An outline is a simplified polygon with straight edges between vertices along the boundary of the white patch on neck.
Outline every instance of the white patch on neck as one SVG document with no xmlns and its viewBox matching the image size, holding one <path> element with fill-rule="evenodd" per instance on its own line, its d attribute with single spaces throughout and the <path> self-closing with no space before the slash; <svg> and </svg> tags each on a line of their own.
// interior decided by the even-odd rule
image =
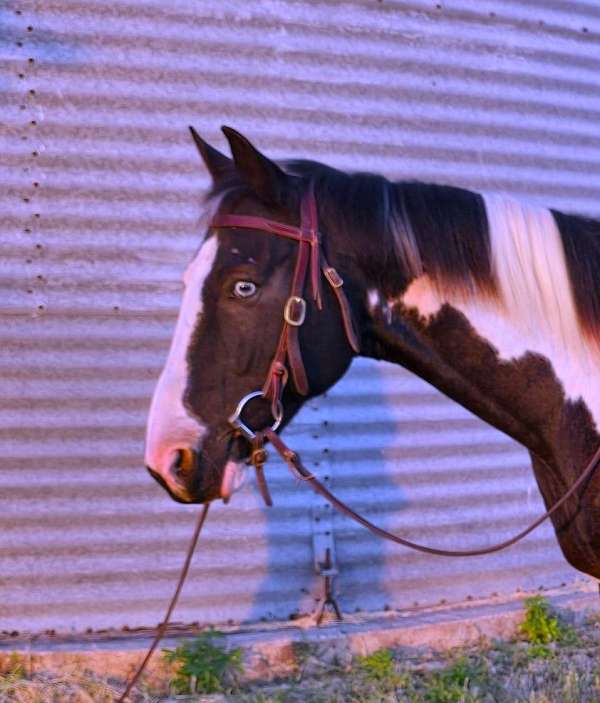
<svg viewBox="0 0 600 703">
<path fill-rule="evenodd" d="M 462 312 L 479 335 L 494 346 L 503 360 L 517 359 L 529 351 L 542 355 L 549 360 L 569 400 L 583 399 L 600 429 L 600 360 L 585 339 L 578 322 L 559 231 L 550 210 L 523 205 L 505 196 L 485 195 L 484 199 L 490 230 L 492 264 L 502 300 L 501 304 L 476 295 L 467 298 L 450 291 L 441 291 L 427 275 L 420 276 L 410 286 L 402 298 L 404 305 L 415 308 L 426 318 L 433 316 L 445 302 Z"/>
<path fill-rule="evenodd" d="M 218 249 L 217 236 L 212 236 L 205 241 L 184 274 L 185 288 L 176 326 L 168 356 L 153 396 L 147 425 L 145 457 L 146 465 L 162 474 L 167 479 L 168 471 L 175 457 L 177 449 L 185 447 L 197 449 L 206 431 L 206 427 L 195 418 L 190 416 L 182 403 L 188 379 L 188 366 L 186 357 L 193 332 L 203 311 L 203 301 L 202 294 L 204 283 L 212 268 Z"/>
</svg>

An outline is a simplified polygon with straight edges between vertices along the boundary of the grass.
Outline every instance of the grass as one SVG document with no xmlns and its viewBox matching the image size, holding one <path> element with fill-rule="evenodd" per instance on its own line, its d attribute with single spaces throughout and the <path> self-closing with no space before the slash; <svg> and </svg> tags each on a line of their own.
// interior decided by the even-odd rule
<svg viewBox="0 0 600 703">
<path fill-rule="evenodd" d="M 28 674 L 28 664 L 24 657 L 16 654 L 0 658 L 0 703 L 114 703 L 124 688 L 121 682 L 102 679 L 91 672 L 74 667 L 72 671 L 57 674 L 50 672 L 37 672 L 33 674 Z M 155 703 L 158 698 L 143 686 L 136 692 L 135 703 Z"/>
<path fill-rule="evenodd" d="M 336 659 L 331 653 L 305 643 L 298 647 L 298 670 L 295 675 L 279 681 L 236 685 L 235 678 L 240 669 L 241 653 L 224 648 L 219 633 L 209 632 L 166 653 L 173 665 L 172 693 L 222 691 L 222 697 L 214 698 L 232 703 L 600 703 L 600 618 L 592 617 L 575 627 L 554 611 L 544 599 L 537 597 L 525 602 L 525 617 L 514 640 L 507 642 L 482 642 L 477 646 L 438 654 L 385 648 L 362 657 Z M 29 677 L 25 660 L 15 657 L 0 668 L 0 703 L 109 703 L 124 682 L 103 681 L 81 671 L 59 678 L 41 672 Z M 139 703 L 156 703 L 169 700 L 167 685 L 153 695 L 141 688 L 133 700 Z M 198 700 L 197 695 L 184 700 Z"/>
<path fill-rule="evenodd" d="M 381 649 L 365 657 L 358 657 L 348 666 L 330 666 L 327 672 L 314 666 L 315 675 L 268 685 L 248 687 L 226 699 L 234 703 L 600 703 L 600 660 L 597 655 L 600 644 L 600 619 L 590 618 L 576 629 L 553 610 L 545 599 L 538 596 L 525 601 L 525 616 L 516 638 L 509 642 L 482 642 L 476 647 L 459 649 L 440 655 L 425 653 L 420 656 L 404 651 Z M 303 671 L 310 672 L 310 655 L 304 653 Z"/>
</svg>

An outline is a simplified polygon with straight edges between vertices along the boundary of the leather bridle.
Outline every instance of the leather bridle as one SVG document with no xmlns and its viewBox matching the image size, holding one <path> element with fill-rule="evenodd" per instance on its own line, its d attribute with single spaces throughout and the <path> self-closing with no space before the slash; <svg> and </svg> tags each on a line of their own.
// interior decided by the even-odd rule
<svg viewBox="0 0 600 703">
<path fill-rule="evenodd" d="M 252 450 L 249 462 L 255 467 L 260 491 L 267 505 L 273 505 L 263 472 L 267 456 L 263 443 L 268 440 L 284 460 L 297 479 L 307 482 L 335 508 L 377 535 L 417 551 L 442 556 L 479 556 L 499 551 L 521 540 L 559 509 L 584 483 L 591 475 L 600 461 L 600 446 L 587 464 L 583 472 L 571 487 L 549 510 L 512 538 L 490 547 L 467 550 L 444 550 L 417 544 L 393 534 L 375 525 L 357 513 L 331 493 L 302 463 L 297 453 L 290 449 L 276 432 L 283 419 L 282 395 L 288 378 L 288 365 L 296 390 L 302 395 L 308 395 L 309 387 L 299 343 L 298 332 L 305 320 L 307 307 L 304 292 L 309 267 L 313 300 L 318 310 L 322 310 L 321 272 L 335 294 L 340 310 L 347 341 L 354 352 L 359 354 L 359 345 L 352 318 L 351 309 L 343 289 L 343 281 L 336 270 L 328 264 L 322 249 L 318 228 L 317 208 L 312 181 L 303 195 L 300 207 L 301 227 L 276 222 L 262 217 L 234 214 L 217 214 L 210 223 L 210 228 L 244 228 L 262 231 L 298 241 L 298 252 L 289 296 L 284 306 L 282 332 L 262 390 L 244 396 L 229 419 L 230 425 L 250 442 Z M 240 417 L 247 403 L 258 396 L 270 400 L 274 424 L 262 430 L 251 430 Z"/>
<path fill-rule="evenodd" d="M 359 353 L 360 349 L 352 318 L 351 309 L 343 289 L 343 281 L 336 270 L 328 264 L 322 249 L 318 227 L 317 208 L 312 181 L 303 196 L 300 205 L 301 227 L 279 223 L 263 217 L 233 214 L 217 214 L 210 223 L 210 228 L 242 228 L 258 230 L 297 241 L 298 251 L 289 295 L 283 309 L 283 324 L 277 347 L 262 390 L 262 396 L 270 400 L 273 417 L 278 419 L 281 409 L 281 397 L 288 378 L 288 366 L 297 393 L 306 396 L 310 391 L 299 343 L 299 329 L 306 319 L 307 305 L 304 295 L 307 275 L 310 268 L 310 277 L 312 297 L 317 309 L 322 311 L 321 273 L 330 286 L 338 302 L 347 340 L 354 352 Z"/>
</svg>

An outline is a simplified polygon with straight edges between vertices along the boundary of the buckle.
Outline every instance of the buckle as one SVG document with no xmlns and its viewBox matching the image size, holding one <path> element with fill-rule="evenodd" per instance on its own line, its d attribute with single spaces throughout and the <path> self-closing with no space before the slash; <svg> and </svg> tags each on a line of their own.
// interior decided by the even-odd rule
<svg viewBox="0 0 600 703">
<path fill-rule="evenodd" d="M 328 267 L 323 269 L 323 273 L 330 284 L 333 288 L 338 288 L 342 287 L 344 282 L 334 267 Z"/>
<path fill-rule="evenodd" d="M 293 326 L 298 327 L 304 323 L 306 314 L 306 303 L 303 298 L 296 296 L 290 296 L 286 302 L 283 315 L 285 322 Z M 297 305 L 296 309 L 293 308 Z"/>
</svg>

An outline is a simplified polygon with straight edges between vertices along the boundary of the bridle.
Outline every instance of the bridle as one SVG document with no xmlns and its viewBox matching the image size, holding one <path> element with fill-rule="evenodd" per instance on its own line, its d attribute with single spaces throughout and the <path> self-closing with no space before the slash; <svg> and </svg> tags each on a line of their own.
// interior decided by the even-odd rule
<svg viewBox="0 0 600 703">
<path fill-rule="evenodd" d="M 344 283 L 336 269 L 329 265 L 322 248 L 318 226 L 317 207 L 312 180 L 302 197 L 300 205 L 301 222 L 299 227 L 274 221 L 263 217 L 234 214 L 217 214 L 209 224 L 209 228 L 242 228 L 258 230 L 293 240 L 299 244 L 289 295 L 283 309 L 283 321 L 278 343 L 262 389 L 248 394 L 240 400 L 229 421 L 237 433 L 245 437 L 251 444 L 250 463 L 255 467 L 258 485 L 263 499 L 268 506 L 273 505 L 264 474 L 264 466 L 267 456 L 263 446 L 267 431 L 275 433 L 283 419 L 282 395 L 290 375 L 297 392 L 305 397 L 309 392 L 309 385 L 299 343 L 299 330 L 306 320 L 307 305 L 305 295 L 307 274 L 310 278 L 312 297 L 318 311 L 322 310 L 321 274 L 329 285 L 337 300 L 347 341 L 354 352 L 359 353 L 360 349 L 349 303 L 343 288 Z M 271 427 L 261 431 L 254 431 L 244 423 L 241 416 L 246 404 L 258 396 L 269 400 L 274 423 Z"/>
<path fill-rule="evenodd" d="M 283 419 L 282 395 L 288 378 L 288 365 L 296 390 L 302 395 L 308 395 L 309 387 L 299 344 L 298 332 L 305 320 L 307 307 L 304 295 L 307 274 L 309 267 L 313 300 L 318 310 L 322 310 L 321 273 L 335 294 L 340 310 L 347 341 L 354 352 L 359 354 L 359 345 L 352 318 L 351 309 L 343 289 L 343 281 L 336 270 L 328 264 L 322 249 L 318 227 L 317 206 L 312 181 L 302 197 L 300 207 L 301 223 L 299 227 L 256 216 L 233 214 L 217 214 L 210 223 L 210 228 L 246 228 L 292 239 L 298 242 L 298 252 L 289 296 L 284 306 L 282 332 L 262 390 L 250 393 L 241 399 L 229 420 L 230 425 L 250 442 L 252 450 L 249 463 L 255 466 L 260 491 L 267 505 L 272 505 L 263 470 L 267 457 L 263 442 L 268 440 L 284 460 L 297 479 L 307 482 L 335 508 L 379 536 L 420 552 L 444 556 L 478 556 L 499 551 L 521 540 L 559 509 L 588 479 L 600 461 L 600 446 L 575 483 L 549 510 L 512 538 L 490 547 L 468 550 L 443 550 L 414 543 L 380 528 L 357 513 L 331 493 L 302 463 L 297 453 L 290 449 L 276 433 Z M 246 404 L 258 396 L 269 400 L 274 421 L 272 426 L 259 430 L 253 430 L 244 423 L 241 416 Z"/>
<path fill-rule="evenodd" d="M 301 222 L 300 227 L 279 223 L 263 217 L 233 214 L 217 214 L 209 224 L 209 228 L 244 228 L 258 230 L 297 241 L 298 245 L 297 256 L 289 295 L 284 306 L 282 329 L 273 359 L 270 365 L 266 380 L 261 392 L 264 397 L 270 400 L 272 413 L 278 425 L 281 421 L 281 397 L 288 378 L 288 366 L 297 393 L 306 396 L 310 391 L 299 343 L 299 329 L 306 320 L 307 305 L 304 295 L 307 275 L 310 271 L 312 297 L 317 309 L 322 310 L 321 274 L 332 289 L 338 302 L 347 341 L 354 352 L 359 353 L 359 345 L 352 318 L 351 309 L 343 288 L 344 282 L 336 270 L 328 264 L 322 249 L 318 227 L 317 208 L 312 181 L 302 197 L 300 206 Z M 252 398 L 256 396 L 256 392 L 242 399 L 242 408 Z M 249 436 L 247 427 L 240 428 Z"/>
</svg>

